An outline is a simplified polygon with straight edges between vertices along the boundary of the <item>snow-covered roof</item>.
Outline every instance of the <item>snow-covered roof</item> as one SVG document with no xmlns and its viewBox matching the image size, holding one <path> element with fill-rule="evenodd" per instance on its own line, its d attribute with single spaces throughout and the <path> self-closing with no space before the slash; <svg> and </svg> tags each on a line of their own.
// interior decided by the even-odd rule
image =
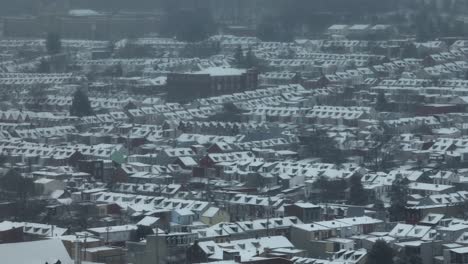
<svg viewBox="0 0 468 264">
<path fill-rule="evenodd" d="M 206 211 L 204 212 L 202 216 L 205 217 L 212 217 L 216 215 L 216 213 L 218 213 L 220 209 L 216 207 L 211 207 Z"/>
<path fill-rule="evenodd" d="M 96 11 L 89 9 L 72 9 L 74 10 L 70 10 L 69 13 L 70 16 L 93 16 L 100 15 L 100 13 Z"/>
<path fill-rule="evenodd" d="M 1 264 L 20 264 L 55 263 L 60 260 L 62 264 L 72 264 L 73 262 L 68 253 L 64 245 L 60 239 L 51 239 L 47 240 L 43 240 L 27 242 L 0 244 L 0 256 L 2 257 Z"/>
<path fill-rule="evenodd" d="M 220 67 L 210 67 L 197 72 L 193 72 L 196 74 L 208 74 L 212 76 L 232 76 L 241 75 L 247 72 L 243 69 L 230 68 Z"/>
<path fill-rule="evenodd" d="M 155 224 L 156 224 L 159 219 L 160 218 L 149 216 L 145 216 L 144 218 L 137 223 L 137 225 L 146 226 L 151 226 Z"/>
</svg>

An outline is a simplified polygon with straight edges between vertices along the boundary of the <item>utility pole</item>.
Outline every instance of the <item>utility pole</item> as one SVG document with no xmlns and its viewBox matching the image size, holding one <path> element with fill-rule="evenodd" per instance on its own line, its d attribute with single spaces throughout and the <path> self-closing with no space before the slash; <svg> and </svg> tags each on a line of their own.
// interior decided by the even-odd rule
<svg viewBox="0 0 468 264">
<path fill-rule="evenodd" d="M 269 238 L 269 229 L 270 213 L 270 208 L 271 198 L 269 193 L 269 189 L 268 187 L 267 193 L 268 197 L 267 202 L 267 217 L 266 230 L 267 228 L 266 233 L 266 234 Z"/>
<path fill-rule="evenodd" d="M 85 232 L 84 243 L 84 250 L 83 254 L 85 255 L 83 257 L 86 261 L 86 252 L 87 242 L 87 238 L 88 234 L 86 233 Z"/>
<path fill-rule="evenodd" d="M 75 242 L 75 255 L 74 264 L 81 264 L 81 251 L 80 242 L 78 238 L 79 237 L 76 237 Z"/>
<path fill-rule="evenodd" d="M 108 223 L 107 222 L 106 231 L 106 244 L 109 244 L 109 234 L 110 228 Z"/>
<path fill-rule="evenodd" d="M 159 229 L 160 228 L 156 227 L 156 234 L 155 232 L 156 240 L 155 244 L 156 248 L 155 253 L 156 255 L 155 260 L 155 264 L 159 264 L 160 263 L 159 260 L 159 256 L 160 258 L 159 253 Z"/>
<path fill-rule="evenodd" d="M 76 239 L 75 241 L 75 264 L 76 264 L 76 258 L 79 257 L 79 262 L 81 263 L 77 263 L 80 264 L 81 264 L 82 260 L 87 258 L 86 257 L 87 239 L 89 235 L 90 234 L 86 233 L 83 235 L 79 234 L 75 234 Z M 78 253 L 76 253 L 77 248 L 76 248 L 78 243 L 79 244 L 81 243 L 79 239 L 82 238 L 84 238 L 83 245 L 83 249 L 81 245 L 78 245 Z M 91 236 L 92 238 L 97 239 L 99 237 Z M 82 257 L 81 252 L 83 252 L 83 256 Z"/>
</svg>

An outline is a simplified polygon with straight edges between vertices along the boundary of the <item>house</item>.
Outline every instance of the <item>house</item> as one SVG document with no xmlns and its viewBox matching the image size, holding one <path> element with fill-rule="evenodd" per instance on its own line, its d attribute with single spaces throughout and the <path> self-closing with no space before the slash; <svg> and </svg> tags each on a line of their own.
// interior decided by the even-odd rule
<svg viewBox="0 0 468 264">
<path fill-rule="evenodd" d="M 309 256 L 315 257 L 324 256 L 324 252 L 332 252 L 334 247 L 332 243 L 331 244 L 316 242 L 318 241 L 322 241 L 331 237 L 333 237 L 331 228 L 313 223 L 311 224 L 301 224 L 295 225 L 291 227 L 291 242 L 298 248 L 303 249 L 307 251 Z"/>
<path fill-rule="evenodd" d="M 417 182 L 412 182 L 408 184 L 408 186 L 409 191 L 413 194 L 419 194 L 423 196 L 425 196 L 435 194 L 445 194 L 453 192 L 455 189 L 455 187 L 451 185 L 433 184 Z"/>
<path fill-rule="evenodd" d="M 315 222 L 313 223 L 325 227 L 332 231 L 332 236 L 334 236 L 342 238 L 347 238 L 352 236 L 358 233 L 357 225 L 355 225 L 349 222 L 341 221 L 330 220 L 328 221 L 323 221 Z"/>
<path fill-rule="evenodd" d="M 431 229 L 431 227 L 429 226 L 424 226 L 404 224 L 397 224 L 389 233 L 388 235 L 397 238 L 408 238 L 408 237 L 412 238 L 421 239 L 427 235 Z"/>
<path fill-rule="evenodd" d="M 87 247 L 83 249 L 81 258 L 84 263 L 86 262 L 97 263 L 101 262 L 104 260 L 109 261 L 109 259 L 113 259 L 114 261 L 118 261 L 119 259 L 123 259 L 126 253 L 123 248 L 119 247 L 104 246 L 101 246 L 97 247 Z"/>
<path fill-rule="evenodd" d="M 372 32 L 372 30 L 371 25 L 365 24 L 357 24 L 350 26 L 348 29 L 348 34 L 352 37 L 362 37 Z"/>
<path fill-rule="evenodd" d="M 260 85 L 267 86 L 281 85 L 285 85 L 293 83 L 299 83 L 302 81 L 299 73 L 291 72 L 267 72 L 259 75 L 259 81 Z"/>
<path fill-rule="evenodd" d="M 353 225 L 357 234 L 367 234 L 384 230 L 384 222 L 381 220 L 373 218 L 366 216 L 362 216 L 360 217 L 356 217 L 337 219 L 337 221 L 342 222 L 349 225 Z"/>
<path fill-rule="evenodd" d="M 182 169 L 187 170 L 191 170 L 198 165 L 198 161 L 197 163 L 192 157 L 177 157 L 175 161 L 172 163 L 179 165 Z"/>
<path fill-rule="evenodd" d="M 6 230 L 11 229 L 22 228 L 23 233 L 24 237 L 29 239 L 46 238 L 52 238 L 61 236 L 66 234 L 70 231 L 65 228 L 63 228 L 53 225 L 44 224 L 29 222 L 18 222 L 4 221 L 0 223 L 2 227 Z"/>
<path fill-rule="evenodd" d="M 200 218 L 200 221 L 208 225 L 214 225 L 223 222 L 230 222 L 230 217 L 228 213 L 224 210 L 217 207 L 210 207 L 204 212 Z"/>
<path fill-rule="evenodd" d="M 338 262 L 342 261 L 346 263 L 355 264 L 362 263 L 365 261 L 368 252 L 364 249 L 359 249 L 355 250 L 353 249 L 348 249 L 341 247 L 338 246 L 337 248 L 341 248 L 342 249 L 332 253 L 331 259 L 332 263 L 334 261 Z M 340 240 L 338 243 L 341 242 Z"/>
<path fill-rule="evenodd" d="M 358 120 L 368 118 L 374 115 L 375 113 L 371 108 L 365 107 L 352 107 L 318 106 L 314 106 L 311 110 L 306 113 L 304 122 L 309 123 L 314 123 L 340 125 L 357 126 Z"/>
<path fill-rule="evenodd" d="M 309 256 L 320 257 L 328 257 L 325 252 L 334 252 L 337 244 L 342 245 L 339 248 L 347 247 L 349 238 L 358 235 L 367 234 L 378 231 L 383 230 L 383 221 L 365 216 L 363 217 L 357 217 L 337 219 L 328 221 L 320 221 L 307 224 L 296 224 L 291 227 L 291 242 L 299 248 L 307 250 Z"/>
<path fill-rule="evenodd" d="M 232 219 L 246 219 L 249 217 L 265 217 L 270 211 L 278 208 L 284 203 L 284 199 L 277 197 L 268 197 L 256 195 L 237 194 L 233 197 L 227 202 L 227 209 Z"/>
<path fill-rule="evenodd" d="M 65 190 L 65 184 L 62 180 L 54 179 L 42 178 L 35 181 L 34 182 L 35 188 L 35 192 L 38 194 L 44 195 L 48 195 L 57 190 Z"/>
<path fill-rule="evenodd" d="M 87 231 L 99 237 L 103 241 L 107 243 L 122 243 L 131 240 L 135 237 L 135 233 L 137 229 L 137 225 L 121 225 L 117 226 L 98 227 L 94 228 L 88 228 Z"/>
<path fill-rule="evenodd" d="M 288 205 L 284 205 L 284 210 L 285 216 L 295 216 L 299 218 L 302 222 L 307 223 L 308 223 L 321 220 L 321 207 L 307 202 L 296 202 L 296 203 Z"/>
<path fill-rule="evenodd" d="M 128 252 L 128 263 L 141 264 L 151 264 L 156 262 L 163 263 L 186 263 L 188 258 L 187 253 L 188 248 L 195 244 L 196 238 L 196 234 L 188 233 L 178 232 L 176 233 L 159 233 L 147 236 L 145 241 L 137 242 L 127 242 L 126 245 Z"/>
<path fill-rule="evenodd" d="M 90 248 L 102 246 L 103 242 L 97 238 L 93 237 L 88 234 L 84 233 L 78 233 L 74 235 L 69 235 L 61 236 L 59 239 L 61 240 L 70 256 L 74 259 L 75 259 L 76 247 L 76 241 L 80 241 L 81 248 Z"/>
<path fill-rule="evenodd" d="M 161 165 L 165 165 L 173 163 L 179 158 L 182 157 L 192 157 L 192 158 L 196 156 L 196 153 L 190 148 L 167 148 L 158 153 L 157 160 L 157 164 Z"/>
<path fill-rule="evenodd" d="M 401 241 L 393 245 L 401 254 L 405 254 L 408 256 L 416 256 L 420 258 L 423 263 L 436 263 L 434 260 L 434 256 L 442 256 L 442 248 L 440 245 L 441 243 L 437 241 L 412 240 L 411 240 L 406 241 Z"/>
<path fill-rule="evenodd" d="M 281 236 L 272 236 L 270 237 L 264 237 L 249 239 L 236 240 L 225 243 L 217 243 L 213 241 L 204 241 L 197 244 L 193 245 L 189 252 L 195 252 L 199 253 L 187 257 L 195 262 L 207 262 L 237 259 L 241 261 L 246 261 L 258 254 L 261 254 L 266 251 L 273 251 L 276 249 L 294 249 L 294 245 L 285 237 Z"/>
<path fill-rule="evenodd" d="M 327 29 L 327 33 L 330 35 L 346 35 L 348 32 L 349 25 L 336 24 L 331 26 Z"/>
<path fill-rule="evenodd" d="M 443 218 L 444 218 L 444 214 L 428 213 L 427 215 L 422 218 L 419 222 L 419 224 L 423 225 L 434 226 L 438 225 Z"/>
<path fill-rule="evenodd" d="M 453 248 L 445 249 L 443 253 L 444 260 L 444 264 L 451 264 L 464 263 L 468 263 L 468 247 L 457 247 Z"/>
<path fill-rule="evenodd" d="M 303 223 L 296 217 L 275 217 L 275 218 L 240 221 L 228 223 L 229 222 L 221 222 L 206 228 L 192 230 L 192 232 L 196 233 L 200 241 L 208 241 L 213 240 L 217 242 L 224 242 L 230 239 L 240 239 L 262 237 L 269 235 L 279 235 L 289 237 L 291 236 L 290 229 L 294 225 Z"/>
<path fill-rule="evenodd" d="M 0 239 L 1 243 L 13 243 L 20 242 L 24 241 L 24 237 L 23 228 L 21 225 L 12 225 L 11 221 L 10 223 L 5 221 L 0 223 Z"/>
<path fill-rule="evenodd" d="M 176 209 L 172 211 L 171 223 L 172 222 L 181 225 L 188 226 L 192 224 L 194 220 L 195 216 L 195 214 L 190 210 L 186 208 L 182 208 L 184 209 Z"/>
<path fill-rule="evenodd" d="M 139 221 L 136 225 L 139 226 L 149 227 L 153 229 L 153 228 L 157 228 L 158 223 L 159 219 L 158 217 L 149 216 L 145 216 L 144 218 Z"/>
<path fill-rule="evenodd" d="M 440 237 L 443 241 L 448 242 L 452 242 L 457 240 L 462 235 L 468 231 L 467 225 L 454 223 L 455 224 L 450 224 L 447 226 L 442 226 L 437 228 L 437 230 L 440 235 Z"/>
<path fill-rule="evenodd" d="M 249 90 L 254 90 L 257 88 L 258 74 L 255 70 L 243 70 L 230 68 L 216 67 L 211 67 L 198 72 L 184 73 L 170 73 L 167 77 L 168 98 L 172 101 L 185 101 L 192 100 L 197 98 L 214 96 L 218 95 L 227 94 Z"/>
<path fill-rule="evenodd" d="M 47 263 L 54 264 L 52 263 L 72 264 L 73 262 L 68 253 L 64 245 L 60 239 L 56 238 L 54 239 L 42 240 L 27 242 L 12 243 L 0 244 L 0 254 L 2 257 L 2 264 L 35 263 Z"/>
</svg>

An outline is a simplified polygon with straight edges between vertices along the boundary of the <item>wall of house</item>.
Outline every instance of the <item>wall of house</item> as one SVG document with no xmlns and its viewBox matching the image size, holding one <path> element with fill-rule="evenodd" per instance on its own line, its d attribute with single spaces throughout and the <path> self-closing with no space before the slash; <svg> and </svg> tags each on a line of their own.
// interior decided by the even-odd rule
<svg viewBox="0 0 468 264">
<path fill-rule="evenodd" d="M 0 243 L 13 243 L 20 242 L 24 241 L 24 238 L 23 227 L 19 227 L 17 228 L 13 228 L 8 230 L 0 231 Z"/>
<path fill-rule="evenodd" d="M 229 215 L 226 211 L 220 210 L 212 217 L 201 216 L 200 221 L 208 225 L 214 225 L 223 222 L 230 222 L 230 217 Z"/>
</svg>

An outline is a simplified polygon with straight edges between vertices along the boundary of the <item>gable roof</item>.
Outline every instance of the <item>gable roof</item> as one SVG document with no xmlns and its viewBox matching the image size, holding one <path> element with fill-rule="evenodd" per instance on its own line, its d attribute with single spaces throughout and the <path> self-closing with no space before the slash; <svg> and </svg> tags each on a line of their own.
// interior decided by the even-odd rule
<svg viewBox="0 0 468 264">
<path fill-rule="evenodd" d="M 60 260 L 62 264 L 72 264 L 73 262 L 63 244 L 61 240 L 57 239 L 51 239 L 47 240 L 41 240 L 37 241 L 16 243 L 0 244 L 0 256 L 2 256 L 2 264 L 19 264 L 17 263 L 25 264 L 50 263 L 54 263 Z"/>
</svg>

